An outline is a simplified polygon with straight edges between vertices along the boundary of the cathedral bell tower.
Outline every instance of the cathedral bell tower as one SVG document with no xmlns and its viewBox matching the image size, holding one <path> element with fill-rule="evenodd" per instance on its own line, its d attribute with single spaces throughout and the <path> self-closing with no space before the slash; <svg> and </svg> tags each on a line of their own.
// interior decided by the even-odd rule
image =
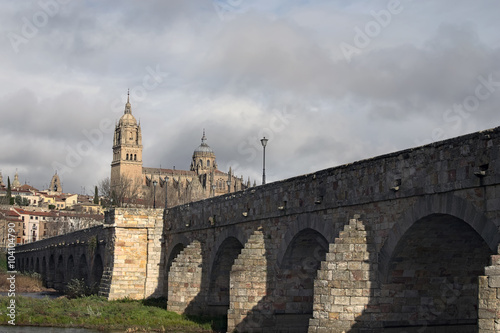
<svg viewBox="0 0 500 333">
<path fill-rule="evenodd" d="M 113 159 L 111 165 L 111 176 L 110 183 L 112 192 L 122 182 L 124 177 L 133 182 L 140 182 L 142 174 L 142 139 L 141 128 L 132 114 L 131 106 L 128 92 L 127 101 L 125 108 L 124 113 L 115 127 L 113 142 Z"/>
</svg>

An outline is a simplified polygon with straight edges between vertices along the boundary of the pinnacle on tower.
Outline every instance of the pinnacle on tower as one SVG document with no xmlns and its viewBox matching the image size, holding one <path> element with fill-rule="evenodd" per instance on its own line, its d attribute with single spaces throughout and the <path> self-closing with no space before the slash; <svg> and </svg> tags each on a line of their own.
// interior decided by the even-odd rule
<svg viewBox="0 0 500 333">
<path fill-rule="evenodd" d="M 207 139 L 206 138 L 205 133 L 205 129 L 203 129 L 203 135 L 201 139 L 202 143 L 203 145 Z"/>
<path fill-rule="evenodd" d="M 127 96 L 127 102 L 125 106 L 125 109 L 124 114 L 131 114 L 131 106 L 129 98 L 129 91 L 128 89 Z"/>
</svg>

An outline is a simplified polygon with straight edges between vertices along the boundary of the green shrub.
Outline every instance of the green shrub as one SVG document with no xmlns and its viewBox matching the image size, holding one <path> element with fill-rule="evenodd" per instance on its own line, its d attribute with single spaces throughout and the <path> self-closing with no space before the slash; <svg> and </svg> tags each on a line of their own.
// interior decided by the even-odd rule
<svg viewBox="0 0 500 333">
<path fill-rule="evenodd" d="M 89 296 L 95 294 L 96 294 L 96 290 L 95 286 L 88 286 L 85 281 L 84 279 L 79 279 L 73 278 L 75 279 L 70 280 L 66 287 L 65 293 L 68 297 L 69 298 L 79 298 Z"/>
</svg>

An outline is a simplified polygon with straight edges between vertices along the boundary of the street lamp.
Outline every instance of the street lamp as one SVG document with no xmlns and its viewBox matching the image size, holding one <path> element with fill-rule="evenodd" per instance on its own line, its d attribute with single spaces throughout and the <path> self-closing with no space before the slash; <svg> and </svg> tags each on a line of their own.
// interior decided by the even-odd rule
<svg viewBox="0 0 500 333">
<path fill-rule="evenodd" d="M 155 193 L 157 182 L 156 180 L 153 181 L 154 195 L 153 208 L 157 208 L 154 206 L 156 205 L 155 198 Z"/>
<path fill-rule="evenodd" d="M 231 180 L 227 180 L 226 182 L 228 187 L 228 193 L 232 192 L 231 191 Z"/>
<path fill-rule="evenodd" d="M 260 140 L 263 147 L 263 170 L 262 183 L 263 185 L 266 184 L 265 175 L 265 149 L 268 141 L 269 140 L 264 137 Z"/>
</svg>

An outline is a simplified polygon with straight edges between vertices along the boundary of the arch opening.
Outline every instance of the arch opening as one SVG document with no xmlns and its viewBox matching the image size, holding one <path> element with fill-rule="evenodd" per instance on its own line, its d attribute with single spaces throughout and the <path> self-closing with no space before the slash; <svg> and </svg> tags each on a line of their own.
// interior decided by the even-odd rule
<svg viewBox="0 0 500 333">
<path fill-rule="evenodd" d="M 208 304 L 210 308 L 210 315 L 227 315 L 229 307 L 230 295 L 230 272 L 235 260 L 241 252 L 243 246 L 237 238 L 233 237 L 229 237 L 222 242 L 217 251 L 211 270 L 208 295 Z"/>
<path fill-rule="evenodd" d="M 165 269 L 164 288 L 164 296 L 167 297 L 167 301 L 168 299 L 168 277 L 172 264 L 174 260 L 181 252 L 185 247 L 184 244 L 180 243 L 174 247 L 170 253 L 170 254 L 166 263 Z"/>
<path fill-rule="evenodd" d="M 63 290 L 64 288 L 64 281 L 65 283 L 64 276 L 64 263 L 63 256 L 59 255 L 57 262 L 54 283 L 54 288 L 58 290 Z"/>
<path fill-rule="evenodd" d="M 54 287 L 55 271 L 55 261 L 54 256 L 52 253 L 49 258 L 47 276 L 47 287 L 52 288 Z"/>
<path fill-rule="evenodd" d="M 43 256 L 42 261 L 41 268 L 42 282 L 45 287 L 49 287 L 47 285 L 47 262 L 45 256 Z"/>
<path fill-rule="evenodd" d="M 100 255 L 98 254 L 94 257 L 94 262 L 92 270 L 92 288 L 93 293 L 97 293 L 99 289 L 100 284 L 103 273 L 103 263 Z"/>
<path fill-rule="evenodd" d="M 280 269 L 276 277 L 276 289 L 275 308 L 277 323 L 277 327 L 301 328 L 307 331 L 308 324 L 313 312 L 314 288 L 314 280 L 320 267 L 322 261 L 324 261 L 329 247 L 329 243 L 323 235 L 312 229 L 304 229 L 295 235 L 287 247 L 282 261 L 279 267 Z"/>
<path fill-rule="evenodd" d="M 77 278 L 79 279 L 83 279 L 87 285 L 89 285 L 88 276 L 88 271 L 87 262 L 85 254 L 82 254 L 80 257 L 77 272 Z"/>
<path fill-rule="evenodd" d="M 68 282 L 75 278 L 74 262 L 73 255 L 70 255 L 67 262 L 67 278 Z"/>
<path fill-rule="evenodd" d="M 464 329 L 477 330 L 478 286 L 478 276 L 482 275 L 492 253 L 487 243 L 474 229 L 461 219 L 445 214 L 434 214 L 416 221 L 399 240 L 389 261 L 387 273 L 381 286 L 381 294 L 380 305 L 387 313 L 384 332 L 395 332 L 403 327 L 409 332 L 413 329 L 430 326 L 441 327 L 457 331 Z"/>
</svg>

